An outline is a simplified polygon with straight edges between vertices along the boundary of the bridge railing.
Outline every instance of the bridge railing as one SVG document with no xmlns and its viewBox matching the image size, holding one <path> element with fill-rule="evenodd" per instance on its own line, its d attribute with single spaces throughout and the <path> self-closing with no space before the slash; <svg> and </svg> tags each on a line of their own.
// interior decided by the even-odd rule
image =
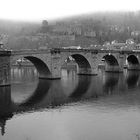
<svg viewBox="0 0 140 140">
<path fill-rule="evenodd" d="M 59 48 L 52 48 L 44 50 L 36 49 L 26 49 L 22 50 L 6 51 L 0 51 L 0 54 L 7 54 L 5 53 L 9 54 L 11 52 L 12 55 L 17 55 L 15 54 L 19 55 L 22 54 L 20 55 L 27 54 L 31 54 L 46 53 L 50 53 L 54 54 L 52 53 L 69 52 L 67 51 L 72 52 L 82 52 L 80 51 L 84 52 L 83 51 L 96 53 L 101 52 L 125 52 L 123 53 L 132 52 L 140 52 L 140 46 L 137 45 L 133 46 L 126 46 L 114 47 L 111 45 L 104 46 L 102 45 L 97 45 L 96 47 L 92 47 L 80 48 L 82 47 L 76 48 L 72 48 L 68 47 L 67 49 L 67 47 L 63 48 L 65 47 Z"/>
<path fill-rule="evenodd" d="M 51 51 L 49 50 L 45 50 L 31 49 L 25 49 L 23 50 L 14 50 L 10 53 L 13 55 L 18 55 L 22 54 L 20 55 L 27 54 L 34 54 L 43 53 L 47 53 Z"/>
</svg>

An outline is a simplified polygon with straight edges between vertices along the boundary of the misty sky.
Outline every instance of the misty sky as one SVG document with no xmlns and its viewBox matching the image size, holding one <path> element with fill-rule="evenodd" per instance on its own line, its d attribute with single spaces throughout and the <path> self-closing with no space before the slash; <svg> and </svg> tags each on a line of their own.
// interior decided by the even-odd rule
<svg viewBox="0 0 140 140">
<path fill-rule="evenodd" d="M 133 11 L 140 10 L 140 1 L 138 0 L 0 0 L 0 6 L 1 4 L 0 11 L 0 18 L 3 19 L 21 20 L 32 21 L 36 21 L 46 19 L 52 19 L 76 15 L 93 12 L 102 11 Z"/>
</svg>

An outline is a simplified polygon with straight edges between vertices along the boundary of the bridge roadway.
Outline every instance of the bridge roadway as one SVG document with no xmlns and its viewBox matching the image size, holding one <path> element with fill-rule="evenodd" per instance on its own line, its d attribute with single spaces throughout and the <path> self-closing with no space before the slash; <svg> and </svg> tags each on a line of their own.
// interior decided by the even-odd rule
<svg viewBox="0 0 140 140">
<path fill-rule="evenodd" d="M 52 49 L 42 50 L 32 49 L 13 51 L 0 51 L 0 85 L 2 86 L 11 84 L 10 83 L 10 68 L 13 62 L 20 58 L 25 58 L 32 62 L 36 68 L 39 74 L 39 78 L 52 79 L 60 79 L 61 77 L 61 68 L 67 58 L 70 56 L 74 58 L 77 64 L 77 72 L 78 74 L 87 75 L 96 75 L 98 71 L 98 65 L 104 63 L 105 67 L 105 71 L 110 72 L 123 72 L 124 65 L 127 64 L 129 70 L 140 70 L 140 50 L 136 49 L 130 50 L 106 49 L 96 49 L 98 48 L 90 49 L 70 49 L 58 48 L 54 48 Z"/>
<path fill-rule="evenodd" d="M 75 53 L 79 52 L 83 52 L 98 53 L 114 53 L 127 54 L 131 54 L 135 53 L 139 54 L 140 53 L 140 49 L 121 49 L 123 50 L 115 49 L 102 49 L 104 48 L 100 49 L 96 48 L 88 49 L 90 48 L 76 49 L 71 49 L 57 48 L 54 48 L 50 49 L 43 49 L 45 50 L 41 49 L 43 50 L 39 49 L 41 50 L 37 49 L 28 49 L 20 50 L 8 51 L 11 52 L 11 55 L 19 55 L 34 54 L 54 53 L 69 52 L 77 52 Z M 4 50 L 2 53 L 5 52 Z"/>
</svg>

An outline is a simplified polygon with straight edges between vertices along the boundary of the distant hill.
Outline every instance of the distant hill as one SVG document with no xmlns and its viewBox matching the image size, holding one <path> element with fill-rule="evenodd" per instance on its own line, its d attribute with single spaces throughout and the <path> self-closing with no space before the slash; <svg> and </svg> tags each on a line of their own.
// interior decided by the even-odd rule
<svg viewBox="0 0 140 140">
<path fill-rule="evenodd" d="M 140 30 L 140 11 L 133 12 L 132 10 L 131 12 L 129 11 L 123 12 L 119 11 L 121 12 L 115 11 L 117 12 L 113 11 L 115 12 L 100 12 L 88 13 L 80 15 L 73 16 L 69 17 L 63 18 L 58 19 L 57 22 L 59 21 L 60 22 L 68 22 L 66 23 L 71 22 L 71 23 L 74 22 L 81 23 L 85 22 L 88 23 L 92 21 L 101 21 L 108 24 L 113 25 L 123 25 L 127 26 L 126 25 L 134 28 L 138 30 Z"/>
<path fill-rule="evenodd" d="M 111 42 L 115 40 L 117 40 L 117 42 L 125 42 L 127 39 L 132 38 L 136 43 L 140 43 L 140 11 L 136 11 L 138 12 L 99 12 L 73 16 L 64 18 L 60 18 L 55 20 L 50 21 L 44 20 L 41 22 L 21 22 L 4 20 L 0 20 L 0 42 L 1 40 L 1 34 L 5 34 L 9 36 L 5 42 L 7 41 L 6 46 L 9 49 L 15 49 L 34 48 L 53 47 L 63 47 L 71 45 L 78 45 L 85 47 L 92 46 L 95 44 L 103 44 L 106 42 Z"/>
</svg>

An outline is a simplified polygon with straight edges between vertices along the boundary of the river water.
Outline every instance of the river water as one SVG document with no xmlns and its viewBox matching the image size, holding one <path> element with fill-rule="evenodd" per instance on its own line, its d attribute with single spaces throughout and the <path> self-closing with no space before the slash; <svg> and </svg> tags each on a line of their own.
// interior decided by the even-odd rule
<svg viewBox="0 0 140 140">
<path fill-rule="evenodd" d="M 61 80 L 43 80 L 37 78 L 38 75 L 36 70 L 32 67 L 25 68 L 11 68 L 11 80 L 12 82 L 11 87 L 0 87 L 0 130 L 1 128 L 0 140 L 139 140 L 140 138 L 140 72 L 124 70 L 124 73 L 107 73 L 100 69 L 97 76 L 87 76 L 77 75 L 75 70 L 62 70 L 62 76 Z"/>
</svg>

